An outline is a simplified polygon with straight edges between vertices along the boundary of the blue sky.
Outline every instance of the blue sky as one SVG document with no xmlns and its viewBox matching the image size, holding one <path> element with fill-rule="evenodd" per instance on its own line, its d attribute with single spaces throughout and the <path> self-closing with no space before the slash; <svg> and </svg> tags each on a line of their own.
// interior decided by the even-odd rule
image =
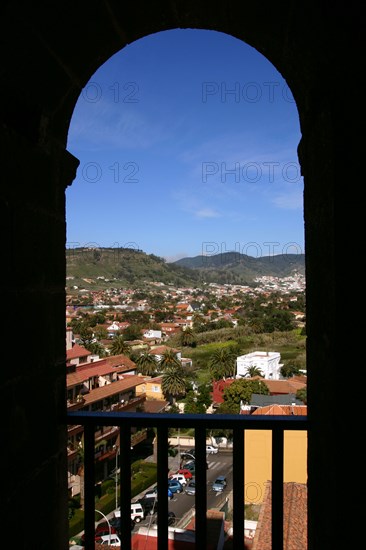
<svg viewBox="0 0 366 550">
<path fill-rule="evenodd" d="M 68 135 L 68 150 L 80 160 L 76 178 L 66 194 L 67 229 L 67 246 L 128 246 L 164 257 L 169 261 L 183 257 L 217 253 L 234 250 L 254 256 L 304 252 L 303 183 L 298 162 L 297 147 L 301 136 L 296 105 L 284 79 L 271 63 L 253 48 L 233 37 L 214 31 L 192 30 L 172 30 L 151 35 L 127 46 L 102 65 L 84 88 L 75 107 Z"/>
</svg>

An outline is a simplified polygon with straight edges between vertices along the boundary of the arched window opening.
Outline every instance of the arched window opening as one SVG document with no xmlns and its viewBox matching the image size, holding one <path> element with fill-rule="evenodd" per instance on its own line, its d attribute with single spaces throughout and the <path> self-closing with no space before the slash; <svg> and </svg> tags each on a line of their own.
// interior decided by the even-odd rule
<svg viewBox="0 0 366 550">
<path fill-rule="evenodd" d="M 296 150 L 301 137 L 295 101 L 284 79 L 269 61 L 245 43 L 223 33 L 197 30 L 174 30 L 148 36 L 119 51 L 94 74 L 79 96 L 69 129 L 68 150 L 81 160 L 76 179 L 67 192 L 67 296 L 68 404 L 76 409 L 126 411 L 251 414 L 304 414 L 306 402 L 304 225 L 303 220 L 303 183 Z M 118 480 L 119 442 L 117 430 L 103 428 L 96 436 L 96 456 L 99 460 L 96 475 L 101 484 L 109 477 Z M 285 481 L 306 484 L 306 432 L 285 435 Z M 245 498 L 255 517 L 268 491 L 266 483 L 272 460 L 264 456 L 262 472 L 254 455 L 247 461 Z M 70 474 L 69 479 L 72 494 L 82 492 L 82 472 L 79 467 L 82 446 L 79 432 L 69 437 Z M 189 433 L 172 433 L 172 463 L 175 467 L 186 465 L 182 450 L 191 455 Z M 213 448 L 230 448 L 231 430 L 218 430 L 209 434 Z M 140 452 L 149 434 L 138 430 L 130 436 L 132 448 Z M 248 435 L 248 446 L 267 447 L 266 433 Z M 91 376 L 75 377 L 77 371 L 86 373 L 89 367 Z M 98 376 L 92 374 L 93 364 L 99 365 Z M 219 463 L 214 455 L 208 455 L 213 465 Z M 286 464 L 286 449 L 293 453 Z M 301 464 L 301 473 L 293 466 Z"/>
</svg>

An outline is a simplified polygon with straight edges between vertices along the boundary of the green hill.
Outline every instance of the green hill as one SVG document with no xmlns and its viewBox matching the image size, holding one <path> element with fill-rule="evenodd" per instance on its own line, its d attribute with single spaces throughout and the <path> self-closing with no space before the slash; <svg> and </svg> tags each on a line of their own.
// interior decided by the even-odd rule
<svg viewBox="0 0 366 550">
<path fill-rule="evenodd" d="M 74 279 L 69 284 L 82 285 L 86 288 L 100 288 L 114 286 L 139 286 L 149 282 L 160 282 L 177 286 L 195 285 L 200 277 L 199 273 L 178 265 L 167 264 L 164 259 L 152 254 L 147 254 L 141 251 L 128 248 L 78 248 L 66 250 L 66 276 Z"/>
<path fill-rule="evenodd" d="M 67 270 L 68 284 L 82 285 L 86 288 L 102 288 L 113 286 L 142 286 L 151 282 L 160 282 L 177 286 L 196 286 L 200 283 L 205 282 L 248 284 L 252 284 L 255 277 L 259 276 L 268 275 L 283 277 L 290 275 L 295 271 L 304 274 L 305 270 L 304 255 L 282 255 L 256 258 L 232 252 L 210 256 L 199 256 L 191 258 L 184 258 L 172 263 L 167 263 L 164 259 L 152 254 L 147 254 L 142 251 L 128 248 L 78 248 L 66 250 Z"/>
<path fill-rule="evenodd" d="M 170 265 L 180 266 L 200 272 L 202 278 L 214 282 L 220 282 L 250 284 L 256 277 L 268 275 L 280 277 L 285 277 L 297 272 L 305 275 L 305 255 L 301 254 L 286 254 L 258 257 L 253 257 L 235 252 L 227 252 L 225 253 L 209 256 L 202 255 L 190 258 L 184 258 L 177 261 Z"/>
</svg>

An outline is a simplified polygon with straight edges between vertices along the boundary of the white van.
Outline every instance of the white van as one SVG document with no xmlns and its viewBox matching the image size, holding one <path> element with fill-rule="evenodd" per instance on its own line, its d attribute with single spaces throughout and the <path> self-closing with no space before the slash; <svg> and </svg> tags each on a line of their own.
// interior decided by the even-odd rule
<svg viewBox="0 0 366 550">
<path fill-rule="evenodd" d="M 142 507 L 141 503 L 137 502 L 135 503 L 131 503 L 131 519 L 135 521 L 137 523 L 144 519 L 145 516 L 143 507 Z"/>
<path fill-rule="evenodd" d="M 142 507 L 141 503 L 137 502 L 135 503 L 131 503 L 131 519 L 137 523 L 144 519 L 145 516 L 143 507 Z M 120 518 L 121 514 L 120 510 L 116 510 L 114 513 L 114 516 Z"/>
</svg>

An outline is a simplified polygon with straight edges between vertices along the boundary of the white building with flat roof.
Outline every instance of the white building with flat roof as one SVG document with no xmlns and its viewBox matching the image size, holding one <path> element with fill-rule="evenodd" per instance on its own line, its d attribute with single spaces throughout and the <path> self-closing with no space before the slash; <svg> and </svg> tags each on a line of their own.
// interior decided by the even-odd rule
<svg viewBox="0 0 366 550">
<path fill-rule="evenodd" d="M 236 362 L 236 378 L 248 377 L 250 368 L 252 367 L 256 367 L 261 371 L 264 378 L 267 379 L 279 380 L 281 377 L 280 370 L 283 365 L 280 361 L 280 353 L 276 352 L 256 351 L 237 357 Z"/>
</svg>

